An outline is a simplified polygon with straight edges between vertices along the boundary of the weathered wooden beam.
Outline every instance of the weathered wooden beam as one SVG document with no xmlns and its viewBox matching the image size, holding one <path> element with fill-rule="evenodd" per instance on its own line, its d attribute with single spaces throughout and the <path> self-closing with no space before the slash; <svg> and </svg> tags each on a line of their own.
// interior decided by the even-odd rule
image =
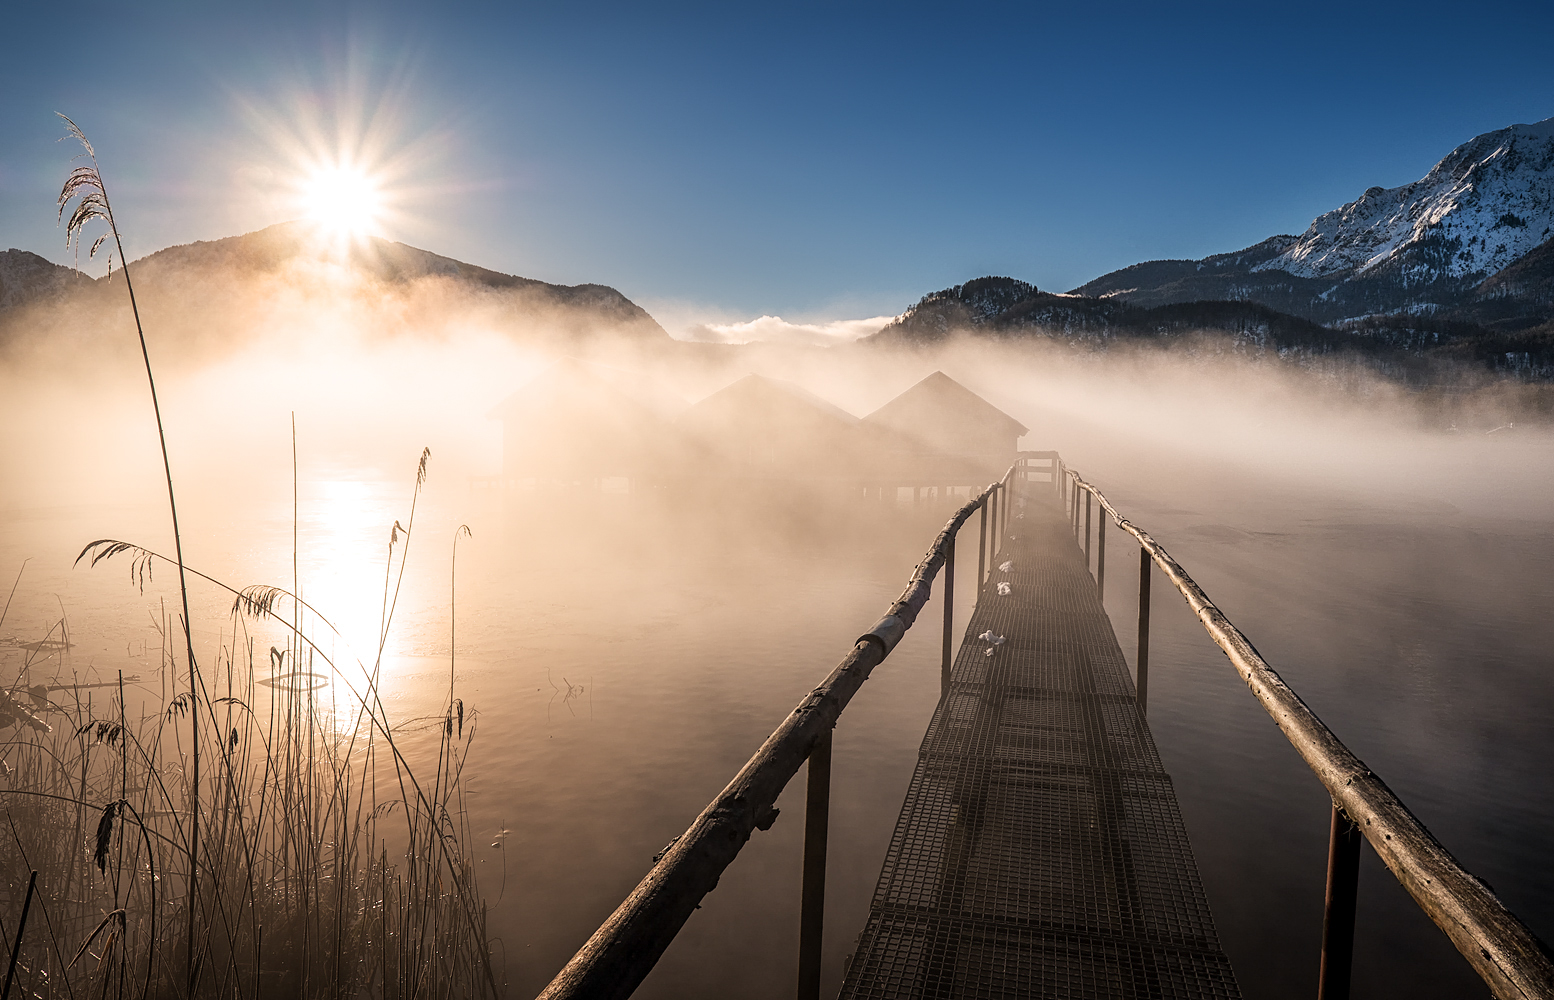
<svg viewBox="0 0 1554 1000">
<path fill-rule="evenodd" d="M 1384 783 L 1326 727 L 1176 561 L 1151 536 L 1120 515 L 1099 490 L 1069 470 L 1075 484 L 1090 494 L 1121 529 L 1133 535 L 1178 591 L 1259 701 L 1342 810 L 1356 825 L 1408 893 L 1447 936 L 1500 1000 L 1554 999 L 1554 960 L 1545 944 L 1505 906 L 1488 886 L 1464 869 Z"/>
</svg>

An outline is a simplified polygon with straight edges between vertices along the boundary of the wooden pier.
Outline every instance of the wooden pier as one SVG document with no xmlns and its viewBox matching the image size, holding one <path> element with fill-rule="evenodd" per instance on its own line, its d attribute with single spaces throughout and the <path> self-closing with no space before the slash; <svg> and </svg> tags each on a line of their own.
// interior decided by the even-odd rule
<svg viewBox="0 0 1554 1000">
<path fill-rule="evenodd" d="M 846 973 L 843 998 L 1124 997 L 1238 997 L 1233 971 L 1220 949 L 1172 787 L 1136 699 L 1134 684 L 1075 533 L 1054 491 L 1042 490 L 1017 503 L 955 657 L 948 685 L 928 728 L 859 944 Z"/>
<path fill-rule="evenodd" d="M 843 998 L 1232 998 L 1241 996 L 1215 931 L 1173 790 L 1145 721 L 1150 580 L 1159 574 L 1176 590 L 1333 800 L 1317 1000 L 1348 1000 L 1360 849 L 1366 842 L 1499 998 L 1554 998 L 1554 956 L 1482 881 L 1463 869 L 1396 797 L 1311 711 L 1166 550 L 1051 452 L 1023 452 L 1006 474 L 959 509 L 935 538 L 901 595 L 778 727 L 549 984 L 540 1000 L 626 1000 L 752 835 L 776 821 L 775 801 L 801 767 L 808 772 L 796 1000 L 818 1000 L 824 925 L 832 730 L 850 701 L 923 613 L 942 571 L 943 694 L 932 716 L 862 934 L 845 972 Z M 1136 687 L 1103 605 L 1107 523 L 1139 544 L 1139 626 Z M 976 585 L 977 606 L 958 644 L 953 631 L 957 537 L 980 515 Z"/>
</svg>

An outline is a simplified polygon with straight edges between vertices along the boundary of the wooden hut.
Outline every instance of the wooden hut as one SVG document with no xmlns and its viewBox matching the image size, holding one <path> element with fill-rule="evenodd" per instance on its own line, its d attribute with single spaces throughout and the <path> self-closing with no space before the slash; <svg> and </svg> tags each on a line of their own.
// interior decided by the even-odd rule
<svg viewBox="0 0 1554 1000">
<path fill-rule="evenodd" d="M 490 416 L 503 422 L 503 481 L 510 485 L 523 480 L 598 483 L 606 479 L 638 480 L 658 473 L 665 465 L 681 461 L 679 436 L 673 424 L 674 409 L 684 407 L 684 401 L 664 394 L 654 381 L 631 372 L 567 357 L 545 369 L 491 411 Z"/>
<path fill-rule="evenodd" d="M 863 419 L 865 424 L 888 431 L 898 443 L 897 466 L 902 484 L 985 485 L 985 477 L 1001 473 L 1016 456 L 1019 438 L 1030 429 L 940 371 L 935 371 Z"/>
<path fill-rule="evenodd" d="M 818 480 L 861 482 L 877 478 L 885 450 L 881 443 L 893 435 L 882 428 L 867 426 L 860 419 L 794 383 L 750 374 L 689 407 L 677 421 L 694 456 L 691 474 L 734 477 L 747 479 Z"/>
</svg>

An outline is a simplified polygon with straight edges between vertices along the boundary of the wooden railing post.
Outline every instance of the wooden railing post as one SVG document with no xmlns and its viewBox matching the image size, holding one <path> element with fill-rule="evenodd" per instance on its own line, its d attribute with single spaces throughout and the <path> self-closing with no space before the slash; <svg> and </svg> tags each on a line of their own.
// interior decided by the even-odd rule
<svg viewBox="0 0 1554 1000">
<path fill-rule="evenodd" d="M 833 732 L 827 732 L 815 745 L 808 758 L 799 956 L 797 990 L 797 1000 L 818 1000 L 821 974 L 829 808 L 829 795 Z"/>
<path fill-rule="evenodd" d="M 998 549 L 998 528 L 997 487 L 994 483 L 993 490 L 988 496 L 989 512 L 989 576 L 990 578 L 995 563 Z"/>
<path fill-rule="evenodd" d="M 1001 484 L 994 484 L 994 491 L 990 498 L 992 503 L 992 522 L 991 529 L 992 537 L 990 543 L 991 560 L 996 561 L 1000 546 L 1000 506 L 998 502 L 998 496 L 1001 489 Z"/>
<path fill-rule="evenodd" d="M 985 499 L 981 505 L 981 512 L 979 534 L 979 554 L 978 571 L 976 592 L 979 599 L 987 578 L 986 570 L 987 556 L 988 513 Z"/>
<path fill-rule="evenodd" d="M 1152 560 L 1148 551 L 1141 546 L 1140 559 L 1138 612 L 1137 683 L 1137 703 L 1141 714 L 1147 714 L 1148 664 L 1151 568 Z"/>
<path fill-rule="evenodd" d="M 987 546 L 988 576 L 991 576 L 991 564 L 998 561 L 998 483 L 993 483 L 993 492 L 987 496 L 987 500 L 989 508 L 987 514 Z"/>
<path fill-rule="evenodd" d="M 1103 514 L 1099 519 L 1098 527 L 1097 568 L 1097 584 L 1098 600 L 1104 604 L 1105 565 L 1106 543 L 1106 531 L 1107 517 Z"/>
<path fill-rule="evenodd" d="M 1008 530 L 1007 524 L 1009 512 L 1007 500 L 1009 493 L 1007 478 L 1001 482 L 997 497 L 998 521 L 998 533 L 1000 547 L 1004 535 Z"/>
<path fill-rule="evenodd" d="M 945 559 L 943 591 L 944 608 L 943 625 L 943 642 L 941 676 L 941 696 L 948 691 L 953 661 L 953 637 L 954 629 L 953 606 L 955 583 L 955 536 L 951 535 L 945 550 Z"/>
<path fill-rule="evenodd" d="M 1084 521 L 1084 554 L 1088 571 L 1091 564 L 1091 540 L 1092 496 L 1087 490 L 1085 496 Z"/>
<path fill-rule="evenodd" d="M 1358 828 L 1335 803 L 1332 807 L 1318 1000 L 1349 1000 L 1358 885 L 1359 860 L 1363 838 Z"/>
</svg>

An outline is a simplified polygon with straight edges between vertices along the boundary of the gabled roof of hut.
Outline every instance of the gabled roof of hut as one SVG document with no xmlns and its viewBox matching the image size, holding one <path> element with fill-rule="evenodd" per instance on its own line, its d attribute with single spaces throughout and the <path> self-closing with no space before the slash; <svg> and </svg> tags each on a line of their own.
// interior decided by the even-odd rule
<svg viewBox="0 0 1554 1000">
<path fill-rule="evenodd" d="M 912 435 L 934 430 L 960 427 L 991 426 L 1018 437 L 1029 432 L 1029 428 L 940 371 L 935 371 L 864 418 L 867 422 Z"/>
<path fill-rule="evenodd" d="M 748 374 L 691 406 L 682 417 L 692 421 L 706 414 L 735 410 L 747 414 L 768 414 L 775 416 L 796 411 L 807 412 L 821 419 L 854 428 L 861 423 L 860 419 L 795 383 L 753 374 Z"/>
</svg>

